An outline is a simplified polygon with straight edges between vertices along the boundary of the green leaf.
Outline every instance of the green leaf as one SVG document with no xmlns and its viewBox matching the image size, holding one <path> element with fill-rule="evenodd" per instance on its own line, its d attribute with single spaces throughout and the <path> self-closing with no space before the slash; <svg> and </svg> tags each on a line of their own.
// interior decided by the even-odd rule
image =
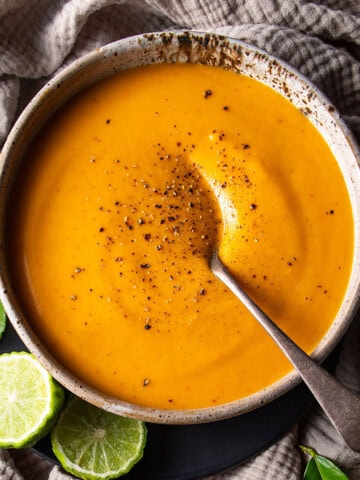
<svg viewBox="0 0 360 480">
<path fill-rule="evenodd" d="M 311 458 L 307 465 L 304 473 L 303 480 L 349 480 L 349 478 L 331 461 L 327 458 L 323 456 L 319 455 L 312 449 L 308 447 L 300 446 L 301 450 L 310 455 Z"/>
<path fill-rule="evenodd" d="M 347 476 L 331 461 L 325 457 L 317 454 L 314 458 L 320 473 L 322 479 L 327 480 L 349 480 Z"/>
<path fill-rule="evenodd" d="M 0 340 L 5 329 L 6 323 L 6 314 L 4 309 L 1 303 L 0 304 Z"/>
<path fill-rule="evenodd" d="M 311 458 L 307 465 L 304 473 L 303 480 L 322 480 L 321 476 L 318 469 L 315 461 L 314 458 Z"/>
</svg>

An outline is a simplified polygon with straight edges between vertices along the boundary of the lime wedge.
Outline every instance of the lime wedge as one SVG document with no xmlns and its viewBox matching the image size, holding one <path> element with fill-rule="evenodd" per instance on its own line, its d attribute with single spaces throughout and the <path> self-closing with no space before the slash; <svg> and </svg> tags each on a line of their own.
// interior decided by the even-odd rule
<svg viewBox="0 0 360 480">
<path fill-rule="evenodd" d="M 134 419 L 122 417 L 102 410 L 74 396 L 64 410 L 51 434 L 52 447 L 54 453 L 65 470 L 85 480 L 105 480 L 118 477 L 128 472 L 142 457 L 146 439 L 147 431 L 144 423 Z"/>
<path fill-rule="evenodd" d="M 24 352 L 15 352 L 0 355 L 0 448 L 18 448 L 32 445 L 40 438 L 50 431 L 63 404 L 64 394 L 62 389 L 36 359 L 31 354 Z"/>
</svg>

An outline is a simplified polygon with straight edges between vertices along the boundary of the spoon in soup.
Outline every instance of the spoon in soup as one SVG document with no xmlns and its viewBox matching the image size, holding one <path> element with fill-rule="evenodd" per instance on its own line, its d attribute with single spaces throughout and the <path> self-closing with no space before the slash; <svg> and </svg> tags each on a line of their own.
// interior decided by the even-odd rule
<svg viewBox="0 0 360 480">
<path fill-rule="evenodd" d="M 313 360 L 290 339 L 264 312 L 244 291 L 220 259 L 215 250 L 209 264 L 214 275 L 226 285 L 261 324 L 277 344 L 295 368 L 336 429 L 350 448 L 360 453 L 360 398 L 345 387 Z"/>
<path fill-rule="evenodd" d="M 213 245 L 214 250 L 210 262 L 210 267 L 214 275 L 228 287 L 265 329 L 277 344 L 295 368 L 336 429 L 351 449 L 360 452 L 360 397 L 356 395 L 345 387 L 312 359 L 289 338 L 244 291 L 234 277 L 222 262 L 218 255 L 219 245 Z M 221 187 L 227 182 L 226 170 L 223 177 L 218 167 L 219 151 L 214 134 L 210 135 L 208 139 L 192 153 L 191 159 L 208 186 L 208 192 L 214 194 L 221 212 L 224 230 L 219 240 L 223 249 L 226 236 L 231 243 L 232 233 L 238 228 L 239 218 L 229 190 Z M 226 150 L 227 156 L 237 158 L 240 154 L 225 140 L 221 139 L 221 152 Z M 263 180 L 267 180 L 266 171 L 262 171 L 262 165 L 258 162 L 257 167 L 258 171 L 263 173 Z M 254 156 L 252 163 L 256 160 Z"/>
</svg>

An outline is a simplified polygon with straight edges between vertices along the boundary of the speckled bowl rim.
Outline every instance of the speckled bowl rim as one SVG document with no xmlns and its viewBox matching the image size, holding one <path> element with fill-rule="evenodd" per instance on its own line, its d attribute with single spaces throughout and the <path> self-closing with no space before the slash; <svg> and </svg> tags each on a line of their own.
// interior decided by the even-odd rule
<svg viewBox="0 0 360 480">
<path fill-rule="evenodd" d="M 274 400 L 287 392 L 300 381 L 299 375 L 293 371 L 274 384 L 248 397 L 218 406 L 188 410 L 169 410 L 145 407 L 125 402 L 103 394 L 81 382 L 63 367 L 46 349 L 32 330 L 22 313 L 10 284 L 4 242 L 5 234 L 4 221 L 7 200 L 13 176 L 21 162 L 22 155 L 35 134 L 47 118 L 78 91 L 104 77 L 121 70 L 155 62 L 187 62 L 221 66 L 259 79 L 292 101 L 315 125 L 333 150 L 344 176 L 350 196 L 353 210 L 355 240 L 353 266 L 348 288 L 341 308 L 329 331 L 311 356 L 321 362 L 333 350 L 348 328 L 359 306 L 360 296 L 360 196 L 359 149 L 349 130 L 329 100 L 301 74 L 284 62 L 263 50 L 236 39 L 220 35 L 191 31 L 167 31 L 139 35 L 123 39 L 101 47 L 74 62 L 59 73 L 41 89 L 22 113 L 8 136 L 0 155 L 0 236 L 1 240 L 0 261 L 0 297 L 9 318 L 21 340 L 55 378 L 72 393 L 101 408 L 114 413 L 155 423 L 172 424 L 194 424 L 221 420 L 251 411 Z"/>
</svg>

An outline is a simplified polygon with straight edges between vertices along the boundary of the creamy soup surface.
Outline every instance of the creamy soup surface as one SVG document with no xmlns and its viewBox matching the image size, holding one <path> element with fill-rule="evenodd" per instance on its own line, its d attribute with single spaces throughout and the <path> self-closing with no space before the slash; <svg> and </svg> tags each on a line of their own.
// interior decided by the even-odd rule
<svg viewBox="0 0 360 480">
<path fill-rule="evenodd" d="M 30 324 L 56 358 L 81 379 L 105 394 L 145 406 L 178 409 L 206 407 L 233 401 L 265 388 L 289 372 L 292 368 L 276 345 L 232 294 L 211 273 L 208 262 L 214 248 L 219 248 L 221 258 L 255 300 L 306 352 L 311 352 L 326 333 L 340 306 L 348 283 L 353 255 L 353 219 L 345 183 L 329 148 L 304 114 L 273 90 L 250 78 L 220 68 L 186 64 L 162 64 L 133 69 L 105 79 L 74 98 L 46 124 L 26 154 L 24 171 L 14 186 L 14 199 L 8 227 L 12 282 Z"/>
</svg>

